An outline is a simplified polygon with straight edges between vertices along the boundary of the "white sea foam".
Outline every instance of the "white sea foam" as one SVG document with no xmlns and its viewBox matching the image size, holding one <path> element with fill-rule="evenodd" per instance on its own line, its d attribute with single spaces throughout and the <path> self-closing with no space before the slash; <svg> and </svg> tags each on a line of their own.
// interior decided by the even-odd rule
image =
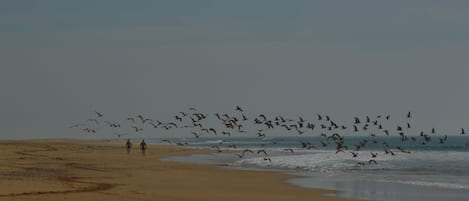
<svg viewBox="0 0 469 201">
<path fill-rule="evenodd" d="M 210 141 L 206 141 L 205 143 L 212 144 L 220 144 L 225 142 L 225 140 L 208 140 Z"/>
<path fill-rule="evenodd" d="M 345 173 L 353 177 L 373 181 L 378 181 L 410 184 L 419 186 L 436 187 L 455 189 L 469 189 L 469 181 L 454 181 L 453 183 L 447 182 L 449 178 L 459 178 L 459 176 L 469 178 L 467 171 L 469 156 L 466 152 L 423 151 L 419 151 L 411 154 L 396 152 L 395 157 L 389 154 L 379 153 L 378 157 L 373 158 L 369 151 L 360 151 L 358 157 L 353 158 L 351 153 L 338 153 L 328 150 L 315 150 L 308 153 L 300 153 L 292 154 L 282 153 L 282 155 L 270 156 L 270 161 L 260 157 L 245 158 L 236 162 L 239 166 L 289 170 L 287 169 L 291 169 L 327 173 L 328 175 Z M 367 162 L 372 159 L 376 160 L 377 164 Z M 376 174 L 376 170 L 381 170 L 380 174 Z M 356 165 L 360 162 L 366 165 Z M 430 179 L 428 181 L 422 179 L 422 178 Z"/>
<path fill-rule="evenodd" d="M 439 182 L 425 181 L 421 181 L 411 180 L 413 181 L 407 180 L 375 180 L 378 182 L 389 182 L 394 183 L 407 184 L 425 187 L 432 187 L 443 188 L 452 189 L 467 190 L 469 189 L 469 185 L 467 184 L 463 184 L 444 182 Z"/>
</svg>

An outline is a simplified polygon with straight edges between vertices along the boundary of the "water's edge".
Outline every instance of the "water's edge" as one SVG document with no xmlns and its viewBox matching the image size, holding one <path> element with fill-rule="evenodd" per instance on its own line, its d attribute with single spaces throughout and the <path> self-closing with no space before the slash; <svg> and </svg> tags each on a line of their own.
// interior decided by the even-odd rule
<svg viewBox="0 0 469 201">
<path fill-rule="evenodd" d="M 341 175 L 323 175 L 323 173 L 313 172 L 308 172 L 300 170 L 284 170 L 272 168 L 267 168 L 252 166 L 242 166 L 236 162 L 240 160 L 232 153 L 219 153 L 215 154 L 201 154 L 185 156 L 179 156 L 163 158 L 161 160 L 189 163 L 204 164 L 216 166 L 222 168 L 246 170 L 267 171 L 272 171 L 293 176 L 294 177 L 283 182 L 289 184 L 305 188 L 324 189 L 322 190 L 334 191 L 324 195 L 327 196 L 335 196 L 343 198 L 366 200 L 389 201 L 412 201 L 417 200 L 436 201 L 440 200 L 453 201 L 465 200 L 467 194 L 467 190 L 459 190 L 445 189 L 434 187 L 419 186 L 408 184 L 387 182 L 364 180 L 349 177 L 345 174 Z"/>
</svg>

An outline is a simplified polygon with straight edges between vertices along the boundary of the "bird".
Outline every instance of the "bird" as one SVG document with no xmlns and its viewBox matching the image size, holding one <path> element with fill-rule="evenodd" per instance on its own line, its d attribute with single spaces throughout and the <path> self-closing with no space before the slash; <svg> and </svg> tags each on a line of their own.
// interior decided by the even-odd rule
<svg viewBox="0 0 469 201">
<path fill-rule="evenodd" d="M 90 118 L 92 119 L 88 119 L 87 122 L 94 122 L 95 124 L 99 124 L 99 123 L 98 119 L 96 119 Z"/>
<path fill-rule="evenodd" d="M 218 120 L 222 120 L 220 114 L 216 113 L 215 112 L 215 116 L 216 116 Z"/>
<path fill-rule="evenodd" d="M 393 157 L 395 155 L 394 152 L 388 149 L 383 150 L 385 151 L 385 154 L 391 154 Z"/>
<path fill-rule="evenodd" d="M 85 128 L 84 130 L 83 128 L 83 131 L 87 131 L 89 133 L 96 133 L 96 130 L 94 129 L 89 128 Z"/>
<path fill-rule="evenodd" d="M 73 128 L 80 127 L 85 125 L 87 124 L 75 124 L 68 127 L 69 128 Z"/>
<path fill-rule="evenodd" d="M 272 163 L 272 160 L 268 157 L 264 157 L 264 160 L 267 161 L 268 161 Z"/>
<path fill-rule="evenodd" d="M 218 151 L 216 152 L 222 152 L 218 146 L 215 145 L 211 147 L 214 148 Z"/>
<path fill-rule="evenodd" d="M 247 121 L 248 119 L 243 113 L 242 116 L 243 121 Z"/>
<path fill-rule="evenodd" d="M 304 122 L 304 120 L 301 116 L 297 117 L 299 118 L 299 122 Z"/>
<path fill-rule="evenodd" d="M 377 165 L 377 161 L 372 159 L 368 161 L 369 164 L 374 163 L 376 165 Z"/>
<path fill-rule="evenodd" d="M 370 153 L 372 157 L 372 158 L 376 158 L 378 154 L 379 153 L 375 153 L 371 152 Z"/>
<path fill-rule="evenodd" d="M 133 126 L 131 127 L 135 129 L 135 132 L 139 132 L 144 130 L 143 129 L 136 126 Z"/>
<path fill-rule="evenodd" d="M 358 164 L 357 162 L 355 166 L 365 166 L 365 163 L 363 162 L 358 162 Z"/>
<path fill-rule="evenodd" d="M 336 154 L 338 154 L 340 152 L 344 152 L 344 150 L 342 149 L 336 149 L 335 155 Z"/>
<path fill-rule="evenodd" d="M 351 152 L 353 151 L 349 152 L 352 154 L 355 159 L 358 155 L 358 153 L 356 152 Z"/>
<path fill-rule="evenodd" d="M 265 157 L 266 156 L 268 155 L 266 151 L 262 149 L 260 150 L 259 151 L 258 149 L 257 154 L 264 153 Z"/>
<path fill-rule="evenodd" d="M 461 135 L 462 135 L 466 134 L 464 128 L 461 128 Z"/>
<path fill-rule="evenodd" d="M 322 141 L 320 141 L 320 142 L 322 146 L 323 147 L 327 147 L 328 145 L 328 144 Z"/>
<path fill-rule="evenodd" d="M 120 137 L 128 135 L 128 133 L 112 133 L 115 135 L 119 137 L 120 139 Z"/>
<path fill-rule="evenodd" d="M 408 112 L 407 114 L 407 118 L 411 118 L 411 112 Z"/>
<path fill-rule="evenodd" d="M 131 123 L 135 123 L 135 119 L 132 117 L 128 117 L 125 119 L 133 122 Z"/>
<path fill-rule="evenodd" d="M 298 129 L 296 129 L 299 135 L 305 134 L 303 133 L 305 132 Z"/>
<path fill-rule="evenodd" d="M 203 134 L 199 134 L 195 132 L 190 132 L 196 137 L 194 138 L 198 138 Z"/>
<path fill-rule="evenodd" d="M 404 153 L 406 153 L 410 154 L 411 152 L 403 149 L 403 148 L 398 146 L 397 148 L 396 146 L 397 149 Z"/>
<path fill-rule="evenodd" d="M 286 152 L 294 153 L 294 150 L 290 148 L 286 148 L 288 149 L 283 149 L 283 151 L 288 151 Z"/>
<path fill-rule="evenodd" d="M 383 130 L 384 134 L 385 132 L 388 137 L 389 135 L 389 131 L 387 130 Z"/>
<path fill-rule="evenodd" d="M 440 144 L 444 144 L 445 142 L 445 140 L 443 138 L 439 138 L 440 142 Z"/>
<path fill-rule="evenodd" d="M 176 145 L 179 146 L 183 146 L 189 144 L 187 142 L 181 143 L 183 142 L 177 142 Z"/>
<path fill-rule="evenodd" d="M 152 122 L 149 124 L 152 125 L 154 128 L 158 128 L 158 124 L 156 124 Z"/>
<path fill-rule="evenodd" d="M 239 158 L 243 158 L 244 157 L 244 153 L 240 154 L 236 154 Z"/>
<path fill-rule="evenodd" d="M 175 122 L 171 122 L 166 124 L 169 126 L 172 126 L 176 128 L 178 128 L 177 124 L 173 123 Z"/>
<path fill-rule="evenodd" d="M 252 150 L 248 149 L 244 149 L 242 152 L 244 156 L 245 153 L 252 153 L 250 154 L 254 153 Z"/>
<path fill-rule="evenodd" d="M 265 115 L 264 114 L 260 114 L 259 117 L 264 119 L 264 122 L 268 120 L 267 119 Z"/>
<path fill-rule="evenodd" d="M 103 116 L 103 114 L 99 112 L 95 111 L 95 112 L 98 117 L 99 118 Z"/>
<path fill-rule="evenodd" d="M 359 117 L 354 117 L 355 121 L 355 124 L 360 124 L 360 120 Z"/>
<path fill-rule="evenodd" d="M 216 136 L 217 134 L 217 133 L 215 129 L 214 128 L 210 128 L 209 131 L 215 134 Z"/>
</svg>

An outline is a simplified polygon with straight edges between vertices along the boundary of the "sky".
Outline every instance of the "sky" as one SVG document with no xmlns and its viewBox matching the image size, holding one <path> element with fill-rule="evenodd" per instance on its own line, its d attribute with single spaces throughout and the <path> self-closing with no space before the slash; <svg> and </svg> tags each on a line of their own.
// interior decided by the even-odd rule
<svg viewBox="0 0 469 201">
<path fill-rule="evenodd" d="M 468 58 L 469 42 L 469 1 L 406 0 L 386 1 L 367 0 L 345 1 L 285 1 L 275 0 L 223 1 L 122 1 L 118 0 L 88 1 L 29 1 L 3 0 L 0 4 L 0 139 L 59 138 L 90 138 L 90 134 L 67 127 L 95 116 L 94 110 L 103 113 L 107 119 L 124 121 L 127 116 L 140 114 L 162 120 L 171 120 L 173 115 L 192 106 L 210 115 L 216 112 L 233 112 L 235 104 L 242 106 L 248 115 L 267 114 L 301 115 L 309 119 L 315 118 L 315 113 L 328 114 L 342 122 L 351 122 L 354 116 L 385 114 L 404 117 L 408 111 L 412 111 L 416 127 L 428 130 L 433 127 L 448 134 L 458 133 L 461 127 L 469 127 Z M 94 135 L 104 138 L 112 137 L 107 130 Z M 158 136 L 158 133 L 146 133 L 142 136 Z"/>
</svg>

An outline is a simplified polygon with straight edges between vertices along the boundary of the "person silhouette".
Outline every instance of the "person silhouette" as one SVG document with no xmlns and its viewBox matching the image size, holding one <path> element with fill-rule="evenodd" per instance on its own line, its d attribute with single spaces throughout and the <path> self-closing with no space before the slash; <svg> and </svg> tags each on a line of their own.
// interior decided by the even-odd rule
<svg viewBox="0 0 469 201">
<path fill-rule="evenodd" d="M 144 140 L 142 140 L 141 144 L 140 142 L 140 147 L 143 155 L 147 154 L 146 153 L 146 146 L 147 146 Z"/>
<path fill-rule="evenodd" d="M 126 146 L 127 152 L 129 155 L 131 150 L 132 144 L 132 142 L 131 144 L 130 139 L 127 139 Z"/>
</svg>

